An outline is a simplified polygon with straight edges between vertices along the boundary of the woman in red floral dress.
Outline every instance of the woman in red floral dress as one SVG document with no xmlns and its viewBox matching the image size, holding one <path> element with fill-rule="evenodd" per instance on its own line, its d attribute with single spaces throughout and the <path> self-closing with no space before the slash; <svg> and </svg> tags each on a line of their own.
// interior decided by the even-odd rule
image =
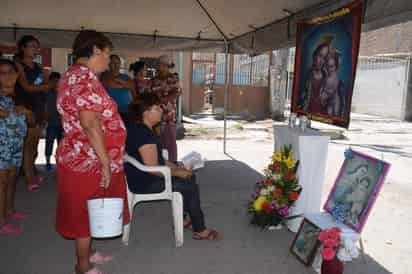
<svg viewBox="0 0 412 274">
<path fill-rule="evenodd" d="M 61 115 L 64 132 L 64 137 L 58 146 L 57 155 L 58 199 L 56 217 L 56 229 L 63 237 L 75 239 L 77 260 L 76 273 L 99 274 L 103 273 L 92 264 L 101 264 L 111 261 L 112 257 L 99 252 L 92 251 L 87 208 L 87 200 L 103 194 L 103 187 L 107 196 L 124 198 L 124 224 L 128 223 L 130 219 L 127 204 L 126 187 L 122 161 L 126 134 L 125 128 L 118 112 L 116 104 L 105 91 L 96 74 L 108 68 L 110 52 L 112 45 L 110 40 L 102 34 L 94 31 L 85 30 L 80 32 L 73 45 L 73 52 L 77 61 L 62 78 L 59 85 L 57 103 L 58 110 Z"/>
</svg>

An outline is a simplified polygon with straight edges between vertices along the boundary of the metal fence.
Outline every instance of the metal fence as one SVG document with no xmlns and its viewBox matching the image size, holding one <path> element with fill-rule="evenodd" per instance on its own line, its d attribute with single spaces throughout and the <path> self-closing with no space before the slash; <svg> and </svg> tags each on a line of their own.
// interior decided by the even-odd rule
<svg viewBox="0 0 412 274">
<path fill-rule="evenodd" d="M 397 55 L 363 56 L 359 56 L 358 61 L 352 99 L 352 111 L 360 113 L 379 115 L 393 118 L 404 119 L 404 116 L 406 95 L 408 87 L 411 55 L 405 54 Z M 288 75 L 285 94 L 287 103 L 290 103 L 293 90 L 295 51 L 293 47 L 289 51 L 288 65 L 285 69 Z"/>
<path fill-rule="evenodd" d="M 233 85 L 240 85 L 263 86 L 268 86 L 269 72 L 269 54 L 264 54 L 257 56 L 251 57 L 247 55 L 237 55 L 239 54 L 233 56 Z M 225 54 L 193 53 L 192 83 L 204 84 L 213 79 L 215 84 L 225 84 L 225 67 L 226 65 Z"/>
</svg>

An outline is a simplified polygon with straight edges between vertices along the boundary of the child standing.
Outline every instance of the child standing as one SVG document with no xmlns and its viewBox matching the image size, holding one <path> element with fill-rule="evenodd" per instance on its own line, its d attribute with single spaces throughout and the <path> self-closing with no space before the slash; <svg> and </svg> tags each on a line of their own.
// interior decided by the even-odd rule
<svg viewBox="0 0 412 274">
<path fill-rule="evenodd" d="M 49 79 L 49 84 L 50 90 L 47 95 L 46 111 L 47 115 L 46 143 L 45 147 L 46 165 L 47 170 L 49 171 L 53 170 L 51 165 L 50 160 L 53 150 L 54 139 L 58 142 L 62 139 L 63 133 L 63 129 L 61 125 L 60 116 L 57 110 L 56 104 L 57 96 L 57 88 L 61 75 L 57 72 L 51 72 Z"/>
</svg>

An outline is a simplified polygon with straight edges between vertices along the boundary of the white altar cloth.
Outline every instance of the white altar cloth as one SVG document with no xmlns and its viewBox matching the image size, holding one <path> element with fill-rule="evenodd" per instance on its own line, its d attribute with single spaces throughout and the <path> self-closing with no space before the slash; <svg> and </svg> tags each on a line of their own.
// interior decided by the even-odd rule
<svg viewBox="0 0 412 274">
<path fill-rule="evenodd" d="M 300 161 L 298 172 L 298 179 L 303 189 L 299 198 L 290 212 L 290 216 L 300 214 L 319 213 L 321 200 L 322 188 L 325 174 L 326 162 L 330 137 L 318 131 L 311 129 L 307 129 L 303 132 L 297 128 L 291 128 L 287 126 L 274 126 L 274 130 L 275 150 L 279 150 L 282 145 L 292 145 L 294 152 L 294 157 Z M 287 222 L 288 229 L 293 232 L 297 232 L 304 217 L 300 217 Z"/>
</svg>

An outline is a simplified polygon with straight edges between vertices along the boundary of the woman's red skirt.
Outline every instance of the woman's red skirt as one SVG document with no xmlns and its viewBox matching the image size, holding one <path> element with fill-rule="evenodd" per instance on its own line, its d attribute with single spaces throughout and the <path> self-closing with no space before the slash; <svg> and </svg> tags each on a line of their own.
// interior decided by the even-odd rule
<svg viewBox="0 0 412 274">
<path fill-rule="evenodd" d="M 88 216 L 87 201 L 92 198 L 102 197 L 119 198 L 124 198 L 124 209 L 123 218 L 124 224 L 130 223 L 130 216 L 128 207 L 125 177 L 124 172 L 112 174 L 111 182 L 108 189 L 104 192 L 100 185 L 100 176 L 87 173 L 78 173 L 67 169 L 62 166 L 57 165 L 58 196 L 56 214 L 56 231 L 66 238 L 85 238 L 90 237 L 89 222 Z"/>
</svg>

